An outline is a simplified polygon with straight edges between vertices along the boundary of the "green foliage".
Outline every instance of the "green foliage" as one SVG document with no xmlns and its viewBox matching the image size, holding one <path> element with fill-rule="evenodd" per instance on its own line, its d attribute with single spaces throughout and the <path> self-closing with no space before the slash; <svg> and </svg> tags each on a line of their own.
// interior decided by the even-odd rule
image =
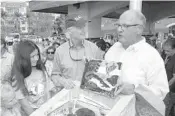
<svg viewBox="0 0 175 116">
<path fill-rule="evenodd" d="M 52 35 L 57 35 L 58 36 L 63 33 L 64 27 L 65 29 L 65 26 L 64 21 L 65 23 L 64 19 L 65 21 L 65 16 L 64 15 L 60 15 L 60 16 L 56 18 L 53 24 L 53 28 L 54 32 L 53 31 Z"/>
</svg>

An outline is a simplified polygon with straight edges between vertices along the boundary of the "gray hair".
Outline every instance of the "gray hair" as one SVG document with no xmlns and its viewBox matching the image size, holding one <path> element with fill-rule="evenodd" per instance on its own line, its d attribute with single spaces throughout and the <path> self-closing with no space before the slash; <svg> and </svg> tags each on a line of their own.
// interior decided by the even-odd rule
<svg viewBox="0 0 175 116">
<path fill-rule="evenodd" d="M 130 14 L 133 19 L 133 20 L 138 19 L 141 24 L 142 22 L 143 27 L 147 26 L 146 25 L 146 19 L 142 12 L 135 10 L 131 9 L 126 11 L 121 15 L 126 15 Z"/>
<path fill-rule="evenodd" d="M 138 11 L 134 11 L 136 15 L 136 17 L 140 20 L 144 27 L 146 27 L 146 18 L 143 14 L 143 13 Z"/>
</svg>

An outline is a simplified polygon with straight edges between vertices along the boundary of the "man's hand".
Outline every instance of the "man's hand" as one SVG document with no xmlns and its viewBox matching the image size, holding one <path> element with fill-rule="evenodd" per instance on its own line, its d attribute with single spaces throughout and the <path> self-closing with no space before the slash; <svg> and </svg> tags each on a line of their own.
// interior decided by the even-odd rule
<svg viewBox="0 0 175 116">
<path fill-rule="evenodd" d="M 75 86 L 74 82 L 70 79 L 62 79 L 61 85 L 62 84 L 65 88 L 66 89 L 73 89 Z"/>
<path fill-rule="evenodd" d="M 83 60 L 84 62 L 88 62 L 93 59 L 93 58 L 85 56 L 83 56 Z"/>
<path fill-rule="evenodd" d="M 121 92 L 122 94 L 129 95 L 134 93 L 135 86 L 133 84 L 125 83 L 122 85 L 123 90 Z"/>
<path fill-rule="evenodd" d="M 121 93 L 125 95 L 129 95 L 134 93 L 135 86 L 132 84 L 127 83 L 123 83 L 118 85 L 119 89 L 115 91 L 115 95 L 117 95 Z"/>
<path fill-rule="evenodd" d="M 173 74 L 173 78 L 169 81 L 169 86 L 171 86 L 174 82 L 175 84 L 175 74 Z"/>
</svg>

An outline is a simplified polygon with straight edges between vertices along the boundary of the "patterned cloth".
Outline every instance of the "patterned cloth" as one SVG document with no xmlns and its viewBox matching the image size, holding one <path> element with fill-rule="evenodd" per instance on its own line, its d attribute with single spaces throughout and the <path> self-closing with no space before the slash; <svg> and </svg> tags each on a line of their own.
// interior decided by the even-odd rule
<svg viewBox="0 0 175 116">
<path fill-rule="evenodd" d="M 12 108 L 3 108 L 2 106 L 2 114 L 0 115 L 5 116 L 25 116 L 21 114 L 21 108 L 19 104 L 18 103 Z"/>
<path fill-rule="evenodd" d="M 51 79 L 50 81 L 49 77 L 47 82 L 43 74 L 39 75 L 41 74 L 36 74 L 36 76 L 29 76 L 29 77 L 25 79 L 25 85 L 28 91 L 29 95 L 27 97 L 29 101 L 29 102 L 33 108 L 38 108 L 44 103 L 47 101 L 48 97 L 51 97 L 49 96 L 48 95 L 48 91 L 52 90 L 54 87 L 53 83 L 51 83 Z M 42 73 L 41 71 L 40 73 Z"/>
</svg>

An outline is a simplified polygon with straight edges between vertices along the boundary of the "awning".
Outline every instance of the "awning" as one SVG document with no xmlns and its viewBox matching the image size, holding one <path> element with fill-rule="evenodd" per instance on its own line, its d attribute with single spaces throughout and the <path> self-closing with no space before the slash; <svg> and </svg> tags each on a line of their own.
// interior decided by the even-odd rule
<svg viewBox="0 0 175 116">
<path fill-rule="evenodd" d="M 68 12 L 68 5 L 82 2 L 85 2 L 85 0 L 80 0 L 82 1 L 78 0 L 74 0 L 70 1 L 30 1 L 29 3 L 29 7 L 30 11 L 37 12 L 52 13 L 67 14 Z"/>
<path fill-rule="evenodd" d="M 166 27 L 168 28 L 171 27 L 175 25 L 175 23 L 170 23 L 172 24 L 168 24 Z"/>
<path fill-rule="evenodd" d="M 155 32 L 159 32 L 168 33 L 169 31 L 169 29 L 167 28 L 159 28 L 155 29 Z"/>
</svg>

